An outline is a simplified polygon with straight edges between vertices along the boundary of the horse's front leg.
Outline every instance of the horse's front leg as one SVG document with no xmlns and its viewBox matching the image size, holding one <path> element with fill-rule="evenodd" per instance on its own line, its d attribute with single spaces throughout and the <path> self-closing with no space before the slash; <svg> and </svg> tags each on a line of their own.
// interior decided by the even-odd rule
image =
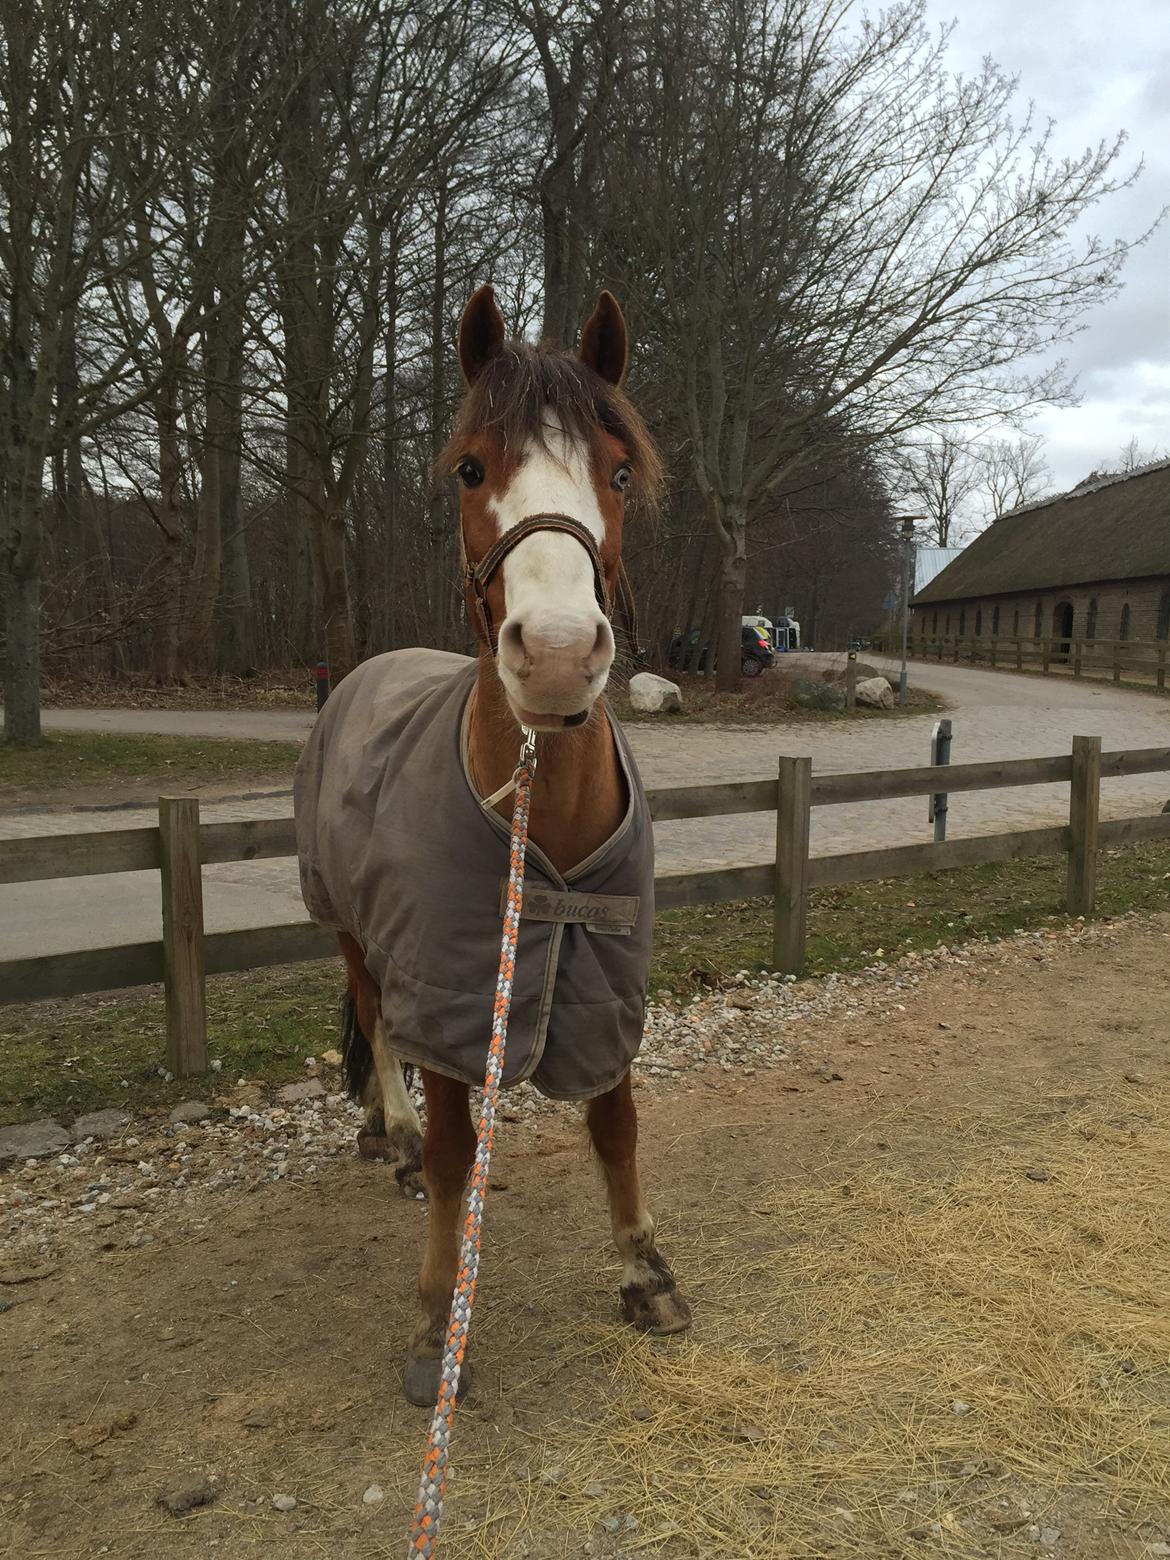
<svg viewBox="0 0 1170 1560">
<path fill-rule="evenodd" d="M 410 1403 L 432 1406 L 436 1398 L 451 1301 L 459 1260 L 458 1225 L 466 1179 L 474 1157 L 476 1139 L 469 1112 L 469 1086 L 423 1068 L 421 1072 L 426 1102 L 426 1123 L 422 1146 L 422 1171 L 428 1197 L 428 1237 L 419 1279 L 419 1291 L 422 1313 L 410 1343 L 404 1375 L 403 1391 Z M 461 1373 L 460 1396 L 470 1382 L 466 1362 Z"/>
<path fill-rule="evenodd" d="M 655 1225 L 642 1196 L 637 1165 L 637 1116 L 628 1073 L 615 1088 L 589 1102 L 585 1115 L 592 1142 L 604 1169 L 615 1245 L 624 1264 L 620 1290 L 622 1319 L 643 1331 L 661 1335 L 684 1331 L 692 1322 L 689 1307 L 678 1291 L 674 1276 L 655 1244 Z"/>
</svg>

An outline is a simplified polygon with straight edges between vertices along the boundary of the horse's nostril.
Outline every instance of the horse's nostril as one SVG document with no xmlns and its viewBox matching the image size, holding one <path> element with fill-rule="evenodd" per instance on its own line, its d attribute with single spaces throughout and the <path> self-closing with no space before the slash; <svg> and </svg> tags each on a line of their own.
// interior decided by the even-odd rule
<svg viewBox="0 0 1170 1560">
<path fill-rule="evenodd" d="M 517 671 L 524 666 L 527 656 L 527 648 L 524 641 L 522 625 L 517 620 L 510 618 L 504 622 L 500 632 L 498 646 L 499 652 L 508 666 Z"/>
<path fill-rule="evenodd" d="M 593 644 L 586 658 L 586 671 L 592 677 L 606 668 L 612 656 L 614 646 L 612 632 L 607 621 L 603 620 L 597 626 Z"/>
</svg>

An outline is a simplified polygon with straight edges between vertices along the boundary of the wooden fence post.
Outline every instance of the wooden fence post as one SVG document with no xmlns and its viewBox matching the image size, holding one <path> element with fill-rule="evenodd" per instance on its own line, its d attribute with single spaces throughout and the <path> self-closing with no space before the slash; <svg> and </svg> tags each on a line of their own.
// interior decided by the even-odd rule
<svg viewBox="0 0 1170 1560">
<path fill-rule="evenodd" d="M 1021 672 L 1023 665 L 1023 659 L 1022 640 L 1018 638 L 1015 640 L 1016 656 L 1016 670 Z"/>
<path fill-rule="evenodd" d="M 1082 662 L 1084 643 L 1079 639 L 1074 642 L 1074 677 L 1078 678 L 1082 676 Z"/>
<path fill-rule="evenodd" d="M 1160 691 L 1164 691 L 1166 686 L 1167 646 L 1161 646 L 1158 651 L 1158 660 L 1155 680 L 1156 688 Z"/>
<path fill-rule="evenodd" d="M 1121 679 L 1121 641 L 1115 641 L 1113 648 L 1112 673 L 1112 679 L 1114 683 L 1120 683 Z"/>
<path fill-rule="evenodd" d="M 1071 846 L 1068 865 L 1067 906 L 1069 915 L 1089 917 L 1094 910 L 1097 868 L 1101 759 L 1101 737 L 1076 736 L 1073 740 L 1070 809 Z"/>
<path fill-rule="evenodd" d="M 800 975 L 804 966 L 806 941 L 812 758 L 780 756 L 778 777 L 774 907 L 773 966 L 780 973 Z"/>
<path fill-rule="evenodd" d="M 857 655 L 855 651 L 848 652 L 845 695 L 846 709 L 851 710 L 856 709 L 857 661 Z"/>
<path fill-rule="evenodd" d="M 159 797 L 159 826 L 161 869 L 164 975 L 168 1066 L 177 1078 L 203 1073 L 208 1069 L 206 1022 L 203 907 L 199 839 L 199 803 L 195 797 Z"/>
<path fill-rule="evenodd" d="M 1052 641 L 1046 637 L 1042 642 L 1042 671 L 1045 675 L 1049 674 Z"/>
</svg>

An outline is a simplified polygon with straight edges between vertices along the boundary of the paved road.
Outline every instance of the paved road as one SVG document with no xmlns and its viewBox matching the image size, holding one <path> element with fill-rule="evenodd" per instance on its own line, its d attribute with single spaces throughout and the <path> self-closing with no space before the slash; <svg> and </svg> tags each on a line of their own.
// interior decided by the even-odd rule
<svg viewBox="0 0 1170 1560">
<path fill-rule="evenodd" d="M 1100 734 L 1105 749 L 1170 746 L 1170 701 L 1106 686 L 946 666 L 913 668 L 914 679 L 951 702 L 954 728 L 953 762 L 1067 753 L 1075 734 Z M 845 721 L 778 729 L 634 725 L 629 735 L 648 786 L 772 776 L 778 753 L 811 754 L 818 772 L 894 767 L 927 762 L 933 714 L 859 726 Z M 0 950 L 5 958 L 155 937 L 159 927 L 157 874 L 142 873 L 6 887 L 0 898 Z M 214 931 L 304 919 L 293 861 L 214 866 L 204 871 L 206 923 Z M 284 738 L 302 737 L 313 719 L 309 712 L 47 711 L 49 729 L 95 729 Z M 661 824 L 655 832 L 661 870 L 766 860 L 774 847 L 774 827 L 767 815 Z M 817 809 L 812 820 L 814 854 L 928 840 L 925 798 Z M 951 837 L 1063 822 L 1067 816 L 1067 785 L 957 794 L 950 805 Z M 152 816 L 143 812 L 28 812 L 0 815 L 0 837 L 124 827 Z M 1170 774 L 1107 782 L 1102 816 L 1113 817 L 1159 810 L 1170 795 Z M 206 804 L 202 816 L 208 821 L 287 815 L 291 805 L 287 792 L 256 800 Z"/>
</svg>

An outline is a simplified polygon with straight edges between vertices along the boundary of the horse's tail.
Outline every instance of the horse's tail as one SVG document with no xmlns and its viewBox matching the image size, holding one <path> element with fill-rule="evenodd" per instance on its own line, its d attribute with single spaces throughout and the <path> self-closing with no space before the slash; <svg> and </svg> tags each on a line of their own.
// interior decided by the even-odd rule
<svg viewBox="0 0 1170 1560">
<path fill-rule="evenodd" d="M 356 1103 L 365 1104 L 365 1093 L 374 1065 L 373 1055 L 369 1040 L 361 1029 L 356 1004 L 352 992 L 347 991 L 342 1003 L 341 1042 L 343 1067 L 348 1095 Z"/>
</svg>

